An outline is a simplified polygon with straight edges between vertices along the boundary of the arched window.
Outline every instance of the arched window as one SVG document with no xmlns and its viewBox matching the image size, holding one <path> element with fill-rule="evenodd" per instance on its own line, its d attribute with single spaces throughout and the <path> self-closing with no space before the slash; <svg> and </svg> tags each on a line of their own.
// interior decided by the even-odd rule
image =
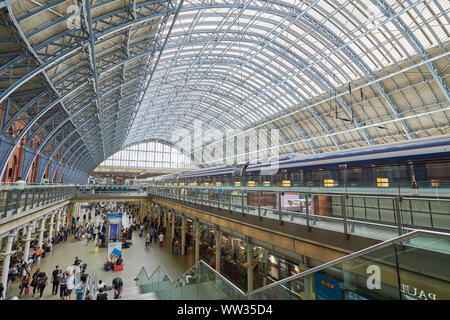
<svg viewBox="0 0 450 320">
<path fill-rule="evenodd" d="M 111 156 L 100 164 L 100 166 L 128 167 L 141 168 L 162 168 L 185 169 L 196 169 L 196 167 L 189 158 L 177 149 L 165 144 L 153 141 L 130 146 L 120 151 Z"/>
</svg>

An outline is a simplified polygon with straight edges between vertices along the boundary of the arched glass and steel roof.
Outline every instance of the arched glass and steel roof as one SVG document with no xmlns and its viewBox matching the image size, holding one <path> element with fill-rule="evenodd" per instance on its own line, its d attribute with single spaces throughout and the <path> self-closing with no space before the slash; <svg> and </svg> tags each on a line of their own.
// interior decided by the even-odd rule
<svg viewBox="0 0 450 320">
<path fill-rule="evenodd" d="M 28 178 L 36 165 L 38 182 L 45 175 L 70 177 L 74 181 L 85 181 L 92 170 L 111 155 L 128 146 L 151 140 L 171 145 L 175 143 L 176 131 L 213 128 L 224 134 L 230 130 L 280 129 L 281 153 L 315 153 L 450 133 L 449 116 L 449 2 L 441 0 L 312 0 L 308 1 L 290 0 L 152 0 L 0 0 L 0 85 L 1 131 L 0 161 L 3 175 L 12 156 L 19 147 L 23 149 L 21 175 Z M 236 146 L 238 153 L 245 153 L 245 143 Z M 208 140 L 197 149 L 206 147 Z"/>
</svg>

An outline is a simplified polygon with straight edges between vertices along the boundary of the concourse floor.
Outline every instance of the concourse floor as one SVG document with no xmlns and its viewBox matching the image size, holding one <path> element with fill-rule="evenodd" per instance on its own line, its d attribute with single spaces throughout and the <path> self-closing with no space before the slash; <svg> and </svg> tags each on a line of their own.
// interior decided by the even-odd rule
<svg viewBox="0 0 450 320">
<path fill-rule="evenodd" d="M 170 227 L 167 237 L 162 248 L 153 242 L 151 248 L 145 250 L 145 237 L 140 238 L 138 232 L 133 232 L 132 241 L 133 245 L 129 248 L 122 250 L 122 257 L 124 261 L 124 271 L 108 272 L 102 268 L 107 258 L 107 248 L 99 248 L 98 254 L 94 253 L 95 241 L 91 241 L 87 246 L 87 240 L 76 241 L 73 235 L 70 235 L 66 243 L 60 243 L 53 246 L 52 252 L 46 254 L 46 257 L 36 263 L 32 269 L 31 276 L 38 267 L 48 275 L 49 282 L 44 291 L 42 300 L 55 300 L 59 299 L 59 288 L 58 295 L 52 296 L 51 274 L 57 264 L 62 270 L 66 270 L 74 261 L 74 257 L 78 256 L 82 263 L 87 263 L 87 268 L 86 273 L 90 276 L 96 275 L 97 279 L 101 280 L 110 286 L 114 278 L 118 277 L 122 278 L 124 285 L 123 298 L 127 300 L 127 288 L 130 288 L 129 293 L 130 297 L 136 295 L 136 288 L 134 279 L 143 266 L 149 275 L 161 264 L 169 274 L 172 279 L 176 279 L 194 264 L 194 256 L 192 248 L 188 248 L 185 256 L 175 255 L 171 254 L 171 244 Z M 7 297 L 18 296 L 20 291 L 19 286 L 20 281 L 17 279 L 7 291 Z M 33 288 L 30 285 L 30 293 L 21 297 L 22 300 L 39 299 L 39 295 L 37 291 L 35 297 L 31 297 Z M 123 224 L 126 228 L 129 224 L 127 217 L 123 217 Z M 112 291 L 108 291 L 108 299 L 113 299 L 113 295 Z M 75 293 L 72 292 L 71 300 L 75 300 Z M 93 219 L 92 222 L 98 222 Z"/>
</svg>

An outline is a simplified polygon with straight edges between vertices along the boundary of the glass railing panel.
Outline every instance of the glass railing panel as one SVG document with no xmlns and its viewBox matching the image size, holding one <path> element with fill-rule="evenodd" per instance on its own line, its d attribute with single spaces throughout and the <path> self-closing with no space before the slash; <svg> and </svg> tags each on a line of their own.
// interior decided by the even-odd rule
<svg viewBox="0 0 450 320">
<path fill-rule="evenodd" d="M 264 299 L 287 300 L 293 299 L 310 300 L 339 300 L 370 299 L 399 299 L 399 293 L 396 269 L 390 261 L 395 260 L 395 254 L 393 246 L 385 248 L 381 249 L 377 252 L 326 268 L 309 275 L 297 278 L 278 284 L 270 286 L 266 289 L 250 293 L 244 298 L 253 300 L 256 299 Z M 379 271 L 380 279 L 379 283 L 372 283 L 369 277 L 374 270 Z"/>
<path fill-rule="evenodd" d="M 425 300 L 450 300 L 450 241 L 445 237 L 417 235 L 417 232 L 410 235 L 411 239 L 405 241 L 389 242 L 378 245 L 364 254 L 356 253 L 340 260 L 313 271 L 306 271 L 304 276 L 300 275 L 273 284 L 250 293 L 242 298 L 247 299 L 284 299 L 347 300 L 377 300 L 381 299 L 394 300 L 402 299 Z"/>
<path fill-rule="evenodd" d="M 172 299 L 171 294 L 171 286 L 172 282 L 169 277 L 167 273 L 162 269 L 159 274 L 159 282 L 158 293 L 161 299 L 164 300 L 170 300 Z"/>
<path fill-rule="evenodd" d="M 201 261 L 176 279 L 173 283 L 161 266 L 157 268 L 150 278 L 147 278 L 146 272 L 141 269 L 136 279 L 136 283 L 139 287 L 141 293 L 145 293 L 154 292 L 158 295 L 160 299 L 169 300 L 199 300 L 224 299 L 232 295 L 242 295 L 243 293 L 227 280 L 226 280 L 218 273 L 203 262 Z"/>
<path fill-rule="evenodd" d="M 402 295 L 402 299 L 409 300 L 450 300 L 450 241 L 446 239 L 441 239 L 433 237 L 420 236 L 410 240 L 404 241 L 396 246 L 399 267 L 400 289 Z"/>
<path fill-rule="evenodd" d="M 141 286 L 146 284 L 149 282 L 149 278 L 147 273 L 144 267 L 142 267 L 135 279 L 136 283 L 137 286 Z"/>
</svg>

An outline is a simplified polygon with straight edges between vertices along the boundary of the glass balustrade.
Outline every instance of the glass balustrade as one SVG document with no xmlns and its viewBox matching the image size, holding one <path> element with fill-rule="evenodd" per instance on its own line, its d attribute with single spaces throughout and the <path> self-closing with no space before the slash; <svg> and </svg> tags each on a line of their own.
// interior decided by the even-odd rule
<svg viewBox="0 0 450 320">
<path fill-rule="evenodd" d="M 231 298 L 250 300 L 258 300 L 262 299 L 271 300 L 411 300 L 450 300 L 450 238 L 448 234 L 435 234 L 416 231 L 408 235 L 380 244 L 318 267 L 306 271 L 299 274 L 256 290 L 244 296 L 236 296 Z"/>
<path fill-rule="evenodd" d="M 174 281 L 169 276 L 162 266 L 159 266 L 149 277 L 143 267 L 135 280 L 141 294 L 154 292 L 159 299 L 168 300 L 214 300 L 225 299 L 232 296 L 243 295 L 243 292 L 204 262 L 200 261 Z"/>
<path fill-rule="evenodd" d="M 241 187 L 178 187 L 172 186 L 160 187 L 150 186 L 148 190 L 149 194 L 187 202 L 245 214 L 257 215 L 261 218 L 267 218 L 304 225 L 357 235 L 368 236 L 381 240 L 390 239 L 395 236 L 410 232 L 415 229 L 428 229 L 440 231 L 450 231 L 450 194 L 443 198 L 437 197 L 406 196 L 379 194 L 381 195 L 326 192 L 294 192 L 291 187 L 286 192 L 277 191 L 276 187 Z M 272 188 L 276 190 L 267 190 Z"/>
</svg>

